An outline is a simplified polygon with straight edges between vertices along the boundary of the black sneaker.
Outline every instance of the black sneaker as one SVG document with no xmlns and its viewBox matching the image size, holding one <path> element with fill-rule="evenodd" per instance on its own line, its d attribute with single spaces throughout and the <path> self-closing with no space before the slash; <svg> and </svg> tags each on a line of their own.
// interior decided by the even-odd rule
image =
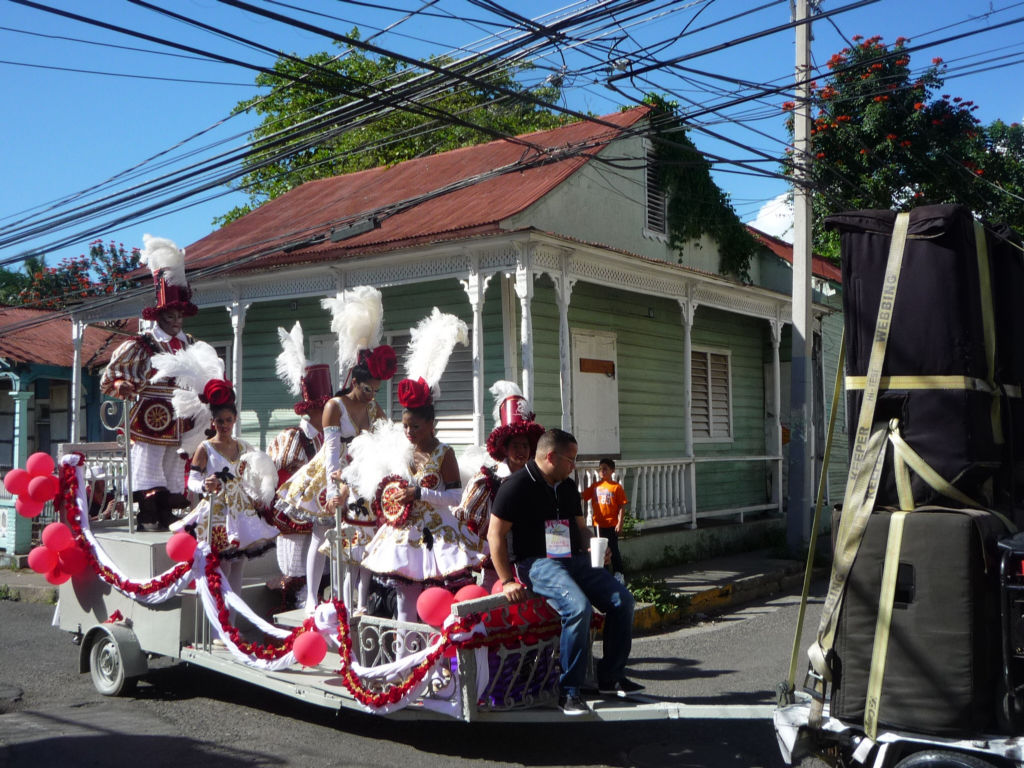
<svg viewBox="0 0 1024 768">
<path fill-rule="evenodd" d="M 591 713 L 588 706 L 578 693 L 569 693 L 561 696 L 559 702 L 562 712 L 567 716 L 578 716 Z"/>
<path fill-rule="evenodd" d="M 644 690 L 645 687 L 641 684 L 634 682 L 624 676 L 615 681 L 598 681 L 598 692 L 604 695 L 614 695 L 622 697 Z"/>
</svg>

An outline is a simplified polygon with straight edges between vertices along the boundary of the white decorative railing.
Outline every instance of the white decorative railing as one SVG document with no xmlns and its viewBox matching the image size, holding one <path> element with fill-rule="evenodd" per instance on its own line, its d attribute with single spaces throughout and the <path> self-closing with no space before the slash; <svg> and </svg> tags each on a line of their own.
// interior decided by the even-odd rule
<svg viewBox="0 0 1024 768">
<path fill-rule="evenodd" d="M 782 511 L 778 491 L 773 494 L 774 498 L 743 506 L 718 509 L 699 508 L 698 499 L 699 489 L 696 485 L 696 465 L 710 463 L 750 463 L 763 464 L 777 477 L 781 475 L 781 456 L 725 456 L 642 460 L 636 461 L 616 460 L 615 477 L 624 487 L 630 501 L 629 512 L 646 528 L 683 524 L 696 527 L 698 519 L 736 515 L 741 523 L 747 513 L 770 510 Z M 576 467 L 577 484 L 582 489 L 599 479 L 598 461 L 582 461 Z"/>
</svg>

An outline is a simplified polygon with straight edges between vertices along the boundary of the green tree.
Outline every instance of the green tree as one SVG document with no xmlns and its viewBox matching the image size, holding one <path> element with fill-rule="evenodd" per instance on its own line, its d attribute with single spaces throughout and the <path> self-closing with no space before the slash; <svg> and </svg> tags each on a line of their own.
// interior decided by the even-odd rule
<svg viewBox="0 0 1024 768">
<path fill-rule="evenodd" d="M 0 268 L 0 305 L 9 306 L 17 303 L 20 292 L 28 283 L 29 279 L 27 275 L 21 272 Z"/>
<path fill-rule="evenodd" d="M 46 309 L 59 309 L 92 297 L 112 294 L 130 286 L 127 275 L 138 268 L 140 252 L 137 247 L 127 251 L 123 244 L 97 240 L 90 243 L 89 255 L 63 259 L 57 267 L 48 267 L 44 258 L 31 258 L 25 262 L 24 284 L 17 296 L 17 302 L 24 306 Z"/>
<path fill-rule="evenodd" d="M 813 121 L 810 139 L 810 181 L 816 193 L 813 197 L 815 249 L 834 258 L 839 255 L 835 235 L 824 230 L 823 217 L 844 210 L 872 208 L 906 210 L 922 204 L 957 203 L 965 205 L 984 218 L 1003 221 L 1019 229 L 1024 222 L 1024 208 L 1015 196 L 1024 194 L 1022 139 L 1020 126 L 997 122 L 985 129 L 973 114 L 978 108 L 972 101 L 942 93 L 944 65 L 939 57 L 915 77 L 904 37 L 889 46 L 878 36 L 864 39 L 857 36 L 853 48 L 844 48 L 827 62 L 831 72 L 821 87 L 813 86 L 811 110 Z M 783 108 L 793 109 L 793 102 L 787 102 Z"/>
<path fill-rule="evenodd" d="M 242 216 L 262 204 L 307 181 L 358 171 L 493 140 L 495 132 L 512 135 L 564 125 L 566 118 L 539 107 L 530 101 L 505 95 L 503 89 L 526 93 L 551 104 L 559 98 L 559 89 L 549 86 L 526 89 L 516 82 L 517 68 L 510 66 L 498 67 L 479 77 L 487 86 L 451 85 L 401 101 L 384 91 L 410 82 L 417 74 L 393 58 L 372 56 L 356 51 L 339 58 L 322 51 L 299 61 L 282 57 L 274 64 L 274 73 L 257 75 L 256 84 L 271 89 L 269 94 L 240 101 L 235 111 L 251 110 L 263 118 L 249 138 L 257 150 L 242 162 L 248 171 L 237 186 L 248 194 L 249 201 L 213 221 L 221 226 Z M 449 59 L 431 59 L 435 66 L 450 65 Z M 473 71 L 471 63 L 459 67 Z M 358 39 L 358 29 L 350 34 Z"/>
</svg>

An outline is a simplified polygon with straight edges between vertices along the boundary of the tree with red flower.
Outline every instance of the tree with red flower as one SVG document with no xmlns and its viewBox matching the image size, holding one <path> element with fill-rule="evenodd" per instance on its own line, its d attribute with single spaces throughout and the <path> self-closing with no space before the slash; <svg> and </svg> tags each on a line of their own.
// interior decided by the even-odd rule
<svg viewBox="0 0 1024 768">
<path fill-rule="evenodd" d="M 886 45 L 879 36 L 853 39 L 856 44 L 830 57 L 826 84 L 812 95 L 811 107 L 816 127 L 810 139 L 810 173 L 814 194 L 814 248 L 819 252 L 838 259 L 837 235 L 823 228 L 824 217 L 843 210 L 877 208 L 904 210 L 923 204 L 962 203 L 983 217 L 1024 230 L 1024 208 L 1018 204 L 1024 193 L 1024 129 L 997 121 L 986 127 L 972 114 L 977 108 L 972 101 L 942 93 L 944 64 L 937 56 L 924 72 L 913 78 L 906 38 L 898 38 L 893 45 Z"/>
</svg>

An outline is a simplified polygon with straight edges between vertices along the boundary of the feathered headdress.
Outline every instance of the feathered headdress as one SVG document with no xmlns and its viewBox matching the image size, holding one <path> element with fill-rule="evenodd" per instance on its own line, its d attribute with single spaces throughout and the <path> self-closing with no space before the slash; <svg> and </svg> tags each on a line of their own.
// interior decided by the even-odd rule
<svg viewBox="0 0 1024 768">
<path fill-rule="evenodd" d="M 175 353 L 163 353 L 152 356 L 151 363 L 156 372 L 151 380 L 173 379 L 175 388 L 172 398 L 172 404 L 177 418 L 195 421 L 195 427 L 182 438 L 182 448 L 188 451 L 187 443 L 194 449 L 202 439 L 202 433 L 208 425 L 212 413 L 212 409 L 236 401 L 232 383 L 224 379 L 224 364 L 212 346 L 202 340 L 197 342 Z M 195 441 L 196 433 L 200 438 Z"/>
<path fill-rule="evenodd" d="M 379 343 L 383 330 L 383 310 L 381 292 L 370 286 L 360 286 L 338 293 L 335 298 L 326 298 L 321 300 L 322 307 L 330 312 L 332 317 L 331 330 L 338 336 L 339 352 L 339 376 L 344 382 L 352 368 L 358 363 L 360 350 L 373 348 Z"/>
<path fill-rule="evenodd" d="M 302 415 L 315 408 L 322 408 L 331 397 L 332 391 L 329 366 L 324 364 L 316 364 L 305 357 L 304 337 L 301 323 L 297 321 L 290 332 L 279 326 L 278 332 L 282 350 L 276 360 L 276 372 L 278 377 L 286 386 L 292 395 L 302 399 L 292 407 L 297 414 Z"/>
<path fill-rule="evenodd" d="M 155 320 L 161 311 L 175 309 L 180 310 L 187 316 L 194 316 L 198 311 L 197 306 L 191 302 L 192 293 L 187 281 L 184 265 L 185 252 L 169 239 L 154 237 L 148 234 L 143 234 L 144 247 L 140 255 L 140 263 L 149 268 L 153 275 L 156 297 L 156 305 L 143 309 L 143 317 L 148 320 Z"/>
<path fill-rule="evenodd" d="M 493 415 L 496 426 L 488 437 L 486 445 L 488 452 L 496 461 L 505 460 L 508 441 L 518 435 L 525 435 L 530 442 L 531 452 L 535 452 L 537 443 L 545 428 L 534 421 L 535 415 L 520 388 L 515 382 L 500 379 L 489 389 L 495 400 Z"/>
<path fill-rule="evenodd" d="M 398 384 L 398 398 L 404 408 L 414 408 L 433 403 L 440 395 L 439 383 L 457 343 L 468 344 L 468 329 L 466 323 L 454 315 L 443 313 L 435 306 L 430 314 L 412 329 L 405 362 L 407 377 Z"/>
</svg>

